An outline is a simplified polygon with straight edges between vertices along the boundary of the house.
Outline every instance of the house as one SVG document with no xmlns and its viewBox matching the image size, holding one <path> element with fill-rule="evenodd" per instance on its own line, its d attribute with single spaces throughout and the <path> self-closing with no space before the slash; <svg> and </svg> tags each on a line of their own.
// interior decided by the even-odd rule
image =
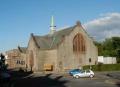
<svg viewBox="0 0 120 87">
<path fill-rule="evenodd" d="M 13 49 L 6 52 L 7 60 L 6 58 L 7 65 L 8 63 L 8 68 L 14 69 L 17 68 L 25 68 L 26 66 L 26 48 L 25 47 L 21 47 L 19 45 L 17 49 Z"/>
<path fill-rule="evenodd" d="M 93 41 L 82 26 L 80 22 L 78 20 L 75 25 L 61 30 L 56 31 L 54 26 L 52 22 L 51 27 L 51 32 L 46 35 L 42 36 L 31 34 L 30 37 L 27 48 L 26 53 L 26 62 L 28 69 L 30 69 L 34 71 L 49 71 L 56 72 L 70 70 L 68 69 L 80 68 L 85 65 L 90 65 L 88 64 L 94 65 L 97 61 L 98 54 L 98 50 L 96 46 L 95 46 Z"/>
</svg>

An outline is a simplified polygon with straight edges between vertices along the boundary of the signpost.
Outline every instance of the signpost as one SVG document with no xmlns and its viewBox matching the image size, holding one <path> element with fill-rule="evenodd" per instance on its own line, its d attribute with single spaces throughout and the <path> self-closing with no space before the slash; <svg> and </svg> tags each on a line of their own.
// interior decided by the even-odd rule
<svg viewBox="0 0 120 87">
<path fill-rule="evenodd" d="M 91 65 L 91 61 L 92 61 L 90 57 L 89 59 L 90 71 L 92 69 Z"/>
</svg>

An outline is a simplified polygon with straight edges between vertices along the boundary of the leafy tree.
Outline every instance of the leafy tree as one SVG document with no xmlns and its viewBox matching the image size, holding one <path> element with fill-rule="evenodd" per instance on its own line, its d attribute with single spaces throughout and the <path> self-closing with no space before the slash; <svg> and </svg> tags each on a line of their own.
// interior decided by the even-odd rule
<svg viewBox="0 0 120 87">
<path fill-rule="evenodd" d="M 119 64 L 120 62 L 120 37 L 114 37 L 110 38 L 105 39 L 105 41 L 101 42 L 95 42 L 95 43 L 98 48 L 98 55 L 101 56 L 101 55 L 104 56 L 109 56 L 116 57 Z"/>
<path fill-rule="evenodd" d="M 98 48 L 98 54 L 99 56 L 102 55 L 103 49 L 102 43 L 94 41 L 96 42 L 94 42 L 95 44 Z"/>
<path fill-rule="evenodd" d="M 113 48 L 116 49 L 118 49 L 119 48 L 120 50 L 120 37 L 112 37 L 112 43 L 113 41 L 112 45 L 113 43 Z"/>
</svg>

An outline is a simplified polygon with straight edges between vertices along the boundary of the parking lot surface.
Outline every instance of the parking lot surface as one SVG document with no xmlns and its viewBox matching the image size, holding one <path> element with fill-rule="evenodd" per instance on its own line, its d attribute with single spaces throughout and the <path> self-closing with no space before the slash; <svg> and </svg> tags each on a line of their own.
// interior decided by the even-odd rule
<svg viewBox="0 0 120 87">
<path fill-rule="evenodd" d="M 38 73 L 35 73 L 31 74 L 27 76 L 20 78 L 14 79 L 12 83 L 11 87 L 120 87 L 120 81 L 119 79 L 115 79 L 110 77 L 105 74 L 107 73 L 95 73 L 95 77 L 93 78 L 80 78 L 78 79 L 74 78 L 71 76 L 67 74 L 44 74 Z"/>
</svg>

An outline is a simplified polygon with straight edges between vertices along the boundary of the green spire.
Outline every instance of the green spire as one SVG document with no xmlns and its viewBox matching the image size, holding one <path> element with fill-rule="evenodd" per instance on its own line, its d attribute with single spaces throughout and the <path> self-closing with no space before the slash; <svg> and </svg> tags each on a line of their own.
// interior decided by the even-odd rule
<svg viewBox="0 0 120 87">
<path fill-rule="evenodd" d="M 52 15 L 51 19 L 50 32 L 52 34 L 56 31 L 55 28 L 56 26 L 54 24 L 54 17 Z"/>
<path fill-rule="evenodd" d="M 52 15 L 51 22 L 51 27 L 54 27 L 54 17 Z"/>
</svg>

